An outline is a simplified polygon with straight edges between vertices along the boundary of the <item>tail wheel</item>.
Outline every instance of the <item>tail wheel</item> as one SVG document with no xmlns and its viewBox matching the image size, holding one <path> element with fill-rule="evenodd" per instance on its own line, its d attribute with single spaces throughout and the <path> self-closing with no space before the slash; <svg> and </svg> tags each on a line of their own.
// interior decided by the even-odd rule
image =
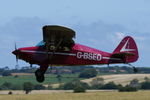
<svg viewBox="0 0 150 100">
<path fill-rule="evenodd" d="M 137 71 L 139 70 L 135 67 L 133 67 L 134 74 L 135 73 L 139 72 Z"/>
<path fill-rule="evenodd" d="M 45 80 L 44 73 L 44 72 L 39 69 L 38 70 L 37 69 L 35 73 L 36 79 L 37 81 L 41 83 L 42 82 Z"/>
</svg>

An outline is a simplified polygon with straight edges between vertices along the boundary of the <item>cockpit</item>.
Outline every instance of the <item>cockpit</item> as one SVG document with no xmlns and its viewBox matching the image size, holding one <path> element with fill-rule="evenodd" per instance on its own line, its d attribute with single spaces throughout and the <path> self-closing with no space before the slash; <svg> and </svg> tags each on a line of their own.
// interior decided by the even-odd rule
<svg viewBox="0 0 150 100">
<path fill-rule="evenodd" d="M 70 51 L 70 48 L 69 48 L 65 46 L 61 47 L 63 46 L 59 46 L 57 49 L 57 50 L 66 51 Z M 43 41 L 41 41 L 35 46 L 40 47 L 44 47 L 46 43 Z"/>
</svg>

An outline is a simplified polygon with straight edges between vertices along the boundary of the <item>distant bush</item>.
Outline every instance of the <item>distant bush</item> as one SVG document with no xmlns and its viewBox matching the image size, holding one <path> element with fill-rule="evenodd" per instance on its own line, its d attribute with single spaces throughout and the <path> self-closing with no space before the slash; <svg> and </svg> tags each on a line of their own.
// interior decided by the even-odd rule
<svg viewBox="0 0 150 100">
<path fill-rule="evenodd" d="M 82 93 L 86 92 L 86 89 L 81 85 L 77 85 L 73 90 L 74 93 Z"/>
<path fill-rule="evenodd" d="M 144 82 L 142 82 L 141 85 L 141 89 L 149 90 L 150 88 L 150 82 L 148 81 Z"/>
<path fill-rule="evenodd" d="M 118 84 L 117 86 L 114 82 L 110 82 L 108 83 L 104 85 L 103 85 L 101 89 L 118 89 Z"/>
<path fill-rule="evenodd" d="M 97 73 L 97 71 L 93 68 L 91 69 L 87 69 L 81 72 L 79 76 L 79 78 L 89 78 L 96 77 Z"/>
<path fill-rule="evenodd" d="M 86 89 L 89 89 L 90 87 L 87 83 L 81 82 L 78 80 L 74 80 L 74 81 L 66 83 L 60 87 L 65 90 L 73 90 L 75 87 L 80 86 Z"/>
<path fill-rule="evenodd" d="M 34 89 L 34 85 L 33 84 L 29 82 L 25 82 L 23 85 L 23 89 L 26 93 L 27 94 L 33 90 Z"/>
<path fill-rule="evenodd" d="M 103 87 L 103 85 L 101 84 L 97 85 L 93 85 L 92 84 L 91 89 L 95 89 L 93 90 L 97 89 L 96 90 L 104 88 Z"/>
<path fill-rule="evenodd" d="M 150 82 L 150 79 L 147 77 L 144 78 L 145 82 Z"/>
<path fill-rule="evenodd" d="M 15 74 L 14 78 L 18 78 L 20 76 L 16 75 Z"/>
<path fill-rule="evenodd" d="M 140 88 L 140 84 L 138 79 L 133 79 L 132 81 L 131 79 L 129 86 L 131 87 Z"/>
<path fill-rule="evenodd" d="M 2 76 L 11 76 L 11 75 L 10 71 L 4 71 L 2 74 Z"/>
<path fill-rule="evenodd" d="M 121 92 L 135 92 L 139 90 L 135 87 L 132 87 L 128 85 L 124 87 L 122 86 L 123 87 L 119 87 L 118 91 Z"/>
<path fill-rule="evenodd" d="M 63 85 L 62 86 L 63 89 L 66 90 L 72 90 L 75 86 L 76 85 L 72 82 L 67 82 L 69 83 L 66 83 Z"/>
</svg>

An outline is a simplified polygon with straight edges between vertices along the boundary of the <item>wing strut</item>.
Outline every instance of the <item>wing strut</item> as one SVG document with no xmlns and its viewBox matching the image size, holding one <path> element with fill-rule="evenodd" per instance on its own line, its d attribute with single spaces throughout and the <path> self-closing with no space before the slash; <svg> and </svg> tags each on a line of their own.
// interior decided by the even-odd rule
<svg viewBox="0 0 150 100">
<path fill-rule="evenodd" d="M 61 38 L 57 45 L 56 44 L 56 48 L 55 46 L 51 48 L 51 47 L 47 45 L 48 47 L 47 46 L 47 51 L 48 61 L 50 61 L 55 53 L 58 47 L 59 47 L 63 40 L 63 38 Z M 49 50 L 53 50 L 51 55 L 49 57 Z M 52 65 L 50 65 L 51 70 L 52 69 Z M 50 47 L 50 48 L 49 49 L 49 47 Z"/>
<path fill-rule="evenodd" d="M 48 45 L 47 45 L 46 49 L 47 47 L 47 52 L 48 60 L 51 60 L 52 58 L 52 57 L 56 51 L 57 49 L 60 45 L 63 39 L 61 38 L 57 45 L 55 46 L 57 47 L 50 45 L 52 46 Z M 49 51 L 52 50 L 52 54 L 53 55 L 49 56 Z"/>
</svg>

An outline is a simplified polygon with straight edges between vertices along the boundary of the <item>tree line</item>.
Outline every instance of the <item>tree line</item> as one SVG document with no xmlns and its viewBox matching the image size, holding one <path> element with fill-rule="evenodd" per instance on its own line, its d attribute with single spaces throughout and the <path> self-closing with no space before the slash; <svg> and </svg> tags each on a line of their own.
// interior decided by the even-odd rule
<svg viewBox="0 0 150 100">
<path fill-rule="evenodd" d="M 82 73 L 80 72 L 86 70 L 91 70 L 95 69 L 96 71 L 96 73 L 103 74 L 107 73 L 108 74 L 120 74 L 124 73 L 122 74 L 126 73 L 126 74 L 130 73 L 134 73 L 133 70 L 133 68 L 132 67 L 124 66 L 115 66 L 105 67 L 101 67 L 85 66 L 64 66 L 62 67 L 55 67 L 51 68 L 53 69 L 49 68 L 46 73 L 49 74 L 71 74 Z M 12 72 L 13 73 L 33 73 L 37 70 L 37 66 L 36 68 L 35 66 L 31 68 L 27 66 L 28 67 L 22 67 L 19 69 L 11 69 L 7 66 L 3 68 L 0 68 L 0 75 L 5 76 L 10 76 Z M 150 68 L 148 67 L 136 67 L 138 68 L 138 72 L 136 73 L 150 73 Z"/>
<path fill-rule="evenodd" d="M 64 83 L 62 83 L 59 87 L 55 88 L 50 85 L 46 86 L 48 87 L 41 85 L 43 84 L 33 84 L 30 82 L 25 82 L 21 85 L 23 86 L 16 85 L 13 85 L 13 84 L 9 82 L 5 82 L 0 86 L 0 90 L 24 90 L 26 94 L 30 93 L 33 90 L 74 90 L 74 92 L 86 92 L 87 88 L 89 90 L 106 90 L 104 89 L 111 90 L 117 90 L 121 92 L 131 92 L 141 90 L 150 90 L 150 79 L 147 77 L 145 77 L 143 82 L 139 82 L 139 80 L 138 79 L 134 79 L 128 84 L 124 86 L 120 84 L 117 84 L 113 82 L 104 83 L 104 79 L 102 78 L 95 78 L 91 81 L 90 85 L 77 79 L 70 82 Z"/>
</svg>

